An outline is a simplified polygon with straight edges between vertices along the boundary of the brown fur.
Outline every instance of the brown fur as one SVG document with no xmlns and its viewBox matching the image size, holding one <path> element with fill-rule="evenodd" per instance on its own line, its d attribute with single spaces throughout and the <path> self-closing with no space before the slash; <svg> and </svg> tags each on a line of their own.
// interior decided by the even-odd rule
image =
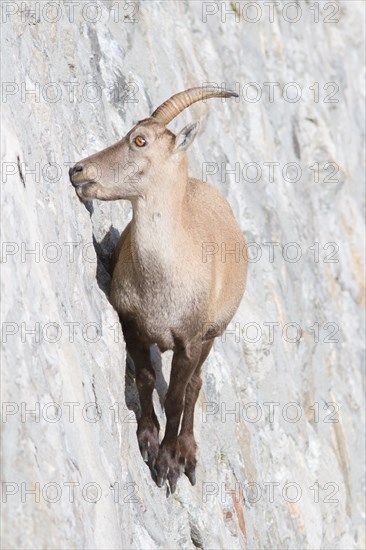
<svg viewBox="0 0 366 550">
<path fill-rule="evenodd" d="M 223 332 L 237 309 L 245 288 L 247 265 L 245 254 L 245 241 L 226 198 L 211 185 L 189 177 L 186 150 L 194 136 L 196 127 L 190 124 L 176 137 L 157 120 L 150 118 L 139 122 L 120 142 L 78 163 L 70 173 L 71 180 L 80 198 L 108 200 L 125 199 L 132 201 L 133 218 L 123 232 L 114 254 L 114 266 L 110 299 L 119 314 L 128 350 L 135 364 L 137 386 L 140 397 L 142 413 L 138 423 L 137 437 L 142 455 L 155 470 L 159 487 L 168 479 L 172 492 L 183 469 L 193 485 L 195 481 L 196 447 L 193 432 L 194 407 L 201 387 L 201 368 L 212 346 L 214 339 Z M 155 381 L 155 372 L 151 362 L 150 347 L 156 343 L 161 351 L 174 350 L 170 382 L 165 401 L 167 424 L 163 441 L 159 444 L 159 425 L 153 408 L 152 397 Z M 133 141 L 137 136 L 141 136 L 148 142 L 145 147 L 138 148 Z M 123 167 L 115 178 L 117 164 Z M 135 171 L 132 177 L 127 170 L 132 166 Z M 236 249 L 237 254 L 229 254 Z"/>
</svg>

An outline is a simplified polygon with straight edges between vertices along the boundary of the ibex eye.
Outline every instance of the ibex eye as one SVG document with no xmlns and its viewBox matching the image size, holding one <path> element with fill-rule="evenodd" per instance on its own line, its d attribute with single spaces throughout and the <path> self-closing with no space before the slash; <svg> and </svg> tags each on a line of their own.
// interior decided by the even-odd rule
<svg viewBox="0 0 366 550">
<path fill-rule="evenodd" d="M 134 142 L 138 147 L 142 147 L 146 145 L 146 140 L 141 136 L 137 136 L 134 140 Z"/>
</svg>

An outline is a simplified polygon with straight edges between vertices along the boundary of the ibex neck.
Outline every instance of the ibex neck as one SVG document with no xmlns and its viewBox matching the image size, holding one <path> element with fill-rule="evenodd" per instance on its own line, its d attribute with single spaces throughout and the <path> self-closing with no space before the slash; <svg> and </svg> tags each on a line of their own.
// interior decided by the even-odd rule
<svg viewBox="0 0 366 550">
<path fill-rule="evenodd" d="M 183 225 L 183 211 L 185 199 L 185 194 L 162 193 L 161 197 L 154 197 L 140 198 L 133 203 L 133 218 L 131 224 L 131 239 L 136 247 L 136 251 L 141 264 L 145 266 L 147 262 L 156 261 L 159 263 L 170 265 L 172 263 L 182 247 L 186 237 Z"/>
</svg>

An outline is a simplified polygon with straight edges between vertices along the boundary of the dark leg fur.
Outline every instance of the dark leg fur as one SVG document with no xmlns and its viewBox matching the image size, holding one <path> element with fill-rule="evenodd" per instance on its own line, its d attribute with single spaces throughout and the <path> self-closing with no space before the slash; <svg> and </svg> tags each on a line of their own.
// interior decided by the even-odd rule
<svg viewBox="0 0 366 550">
<path fill-rule="evenodd" d="M 180 433 L 178 438 L 179 454 L 179 461 L 192 485 L 196 482 L 195 470 L 197 462 L 196 455 L 197 446 L 194 437 L 194 411 L 197 399 L 202 385 L 201 374 L 201 368 L 209 353 L 212 347 L 214 340 L 213 340 L 203 343 L 201 354 L 198 364 L 186 388 L 185 397 L 184 411 Z"/>
</svg>

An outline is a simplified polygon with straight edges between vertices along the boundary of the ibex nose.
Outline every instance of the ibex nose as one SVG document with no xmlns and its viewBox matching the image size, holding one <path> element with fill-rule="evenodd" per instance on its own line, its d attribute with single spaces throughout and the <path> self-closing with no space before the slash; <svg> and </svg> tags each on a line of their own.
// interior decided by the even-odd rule
<svg viewBox="0 0 366 550">
<path fill-rule="evenodd" d="M 83 166 L 80 164 L 75 164 L 74 166 L 69 169 L 69 176 L 71 180 L 72 176 L 78 173 L 83 171 Z"/>
</svg>

